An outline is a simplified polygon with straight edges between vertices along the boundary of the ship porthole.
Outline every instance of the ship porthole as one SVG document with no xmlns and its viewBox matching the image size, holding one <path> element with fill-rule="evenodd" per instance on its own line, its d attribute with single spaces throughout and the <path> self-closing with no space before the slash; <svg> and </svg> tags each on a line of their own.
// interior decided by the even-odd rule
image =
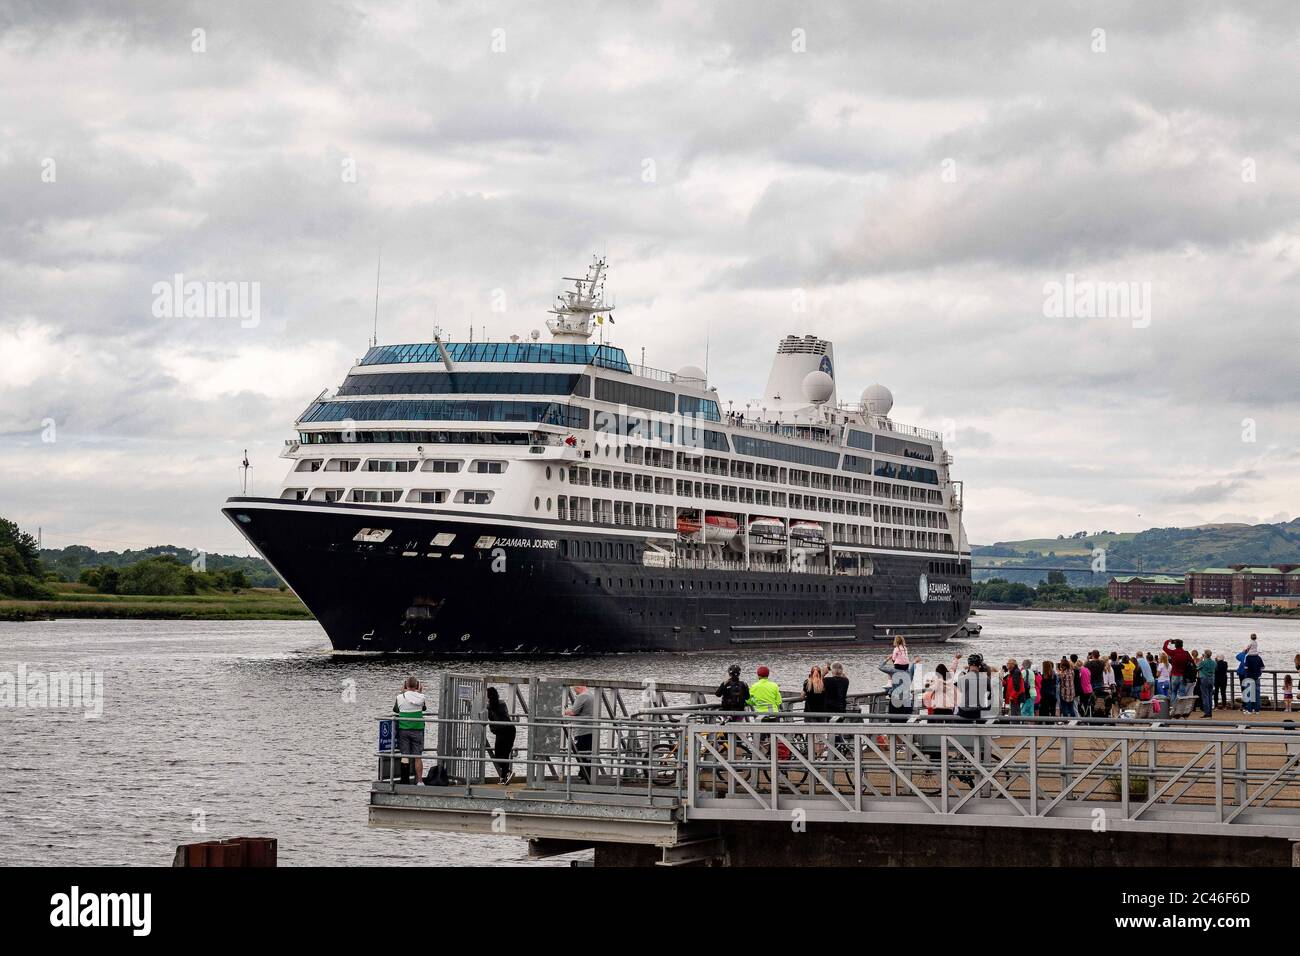
<svg viewBox="0 0 1300 956">
<path fill-rule="evenodd" d="M 550 466 L 546 466 L 546 479 L 549 481 L 552 477 L 552 470 Z"/>
<path fill-rule="evenodd" d="M 535 497 L 534 502 L 534 506 L 535 510 L 540 510 L 540 497 Z"/>
<path fill-rule="evenodd" d="M 551 511 L 552 507 L 552 499 L 548 497 L 546 504 L 547 512 Z"/>
</svg>

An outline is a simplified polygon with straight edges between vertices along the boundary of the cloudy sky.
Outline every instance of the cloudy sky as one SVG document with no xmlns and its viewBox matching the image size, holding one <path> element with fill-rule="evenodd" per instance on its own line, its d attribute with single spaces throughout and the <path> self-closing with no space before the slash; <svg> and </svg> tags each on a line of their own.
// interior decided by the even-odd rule
<svg viewBox="0 0 1300 956">
<path fill-rule="evenodd" d="M 0 0 L 0 514 L 43 529 L 46 543 L 118 548 L 162 543 L 247 552 L 217 509 L 238 487 L 237 462 L 248 447 L 256 493 L 275 493 L 286 467 L 277 455 L 294 417 L 365 350 L 382 247 L 381 342 L 427 341 L 434 327 L 500 340 L 541 327 L 559 279 L 606 252 L 619 309 L 614 341 L 661 369 L 704 361 L 725 402 L 759 395 L 775 341 L 791 331 L 834 339 L 841 399 L 878 380 L 895 392 L 895 419 L 947 431 L 966 492 L 968 533 L 975 543 L 1064 532 L 1295 518 L 1300 410 L 1300 96 L 1300 7 L 1291 2 L 1229 3 L 622 3 L 66 2 Z M 155 286 L 179 273 L 190 280 L 259 283 L 259 319 L 157 315 Z M 1131 289 L 1129 302 L 1054 310 L 1049 291 Z"/>
</svg>

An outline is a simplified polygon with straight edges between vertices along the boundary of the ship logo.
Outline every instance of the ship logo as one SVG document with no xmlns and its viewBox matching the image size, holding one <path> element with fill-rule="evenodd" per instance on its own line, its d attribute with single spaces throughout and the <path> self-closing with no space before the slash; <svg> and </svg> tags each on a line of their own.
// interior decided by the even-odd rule
<svg viewBox="0 0 1300 956">
<path fill-rule="evenodd" d="M 818 370 L 827 374 L 833 377 L 833 367 L 829 356 L 823 356 L 820 362 Z"/>
<path fill-rule="evenodd" d="M 929 593 L 929 586 L 927 574 L 921 573 L 919 580 L 919 594 L 921 602 L 924 603 L 928 601 Z"/>
</svg>

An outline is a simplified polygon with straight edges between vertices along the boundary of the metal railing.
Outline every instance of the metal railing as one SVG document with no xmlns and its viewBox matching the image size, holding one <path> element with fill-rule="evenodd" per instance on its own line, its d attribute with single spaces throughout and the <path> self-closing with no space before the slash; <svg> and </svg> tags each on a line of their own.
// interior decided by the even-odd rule
<svg viewBox="0 0 1300 956">
<path fill-rule="evenodd" d="M 1060 721 L 968 722 L 953 718 L 872 718 L 869 722 L 850 724 L 766 722 L 724 729 L 693 723 L 687 726 L 686 819 L 789 820 L 796 811 L 809 820 L 1079 828 L 1300 837 L 1300 734 L 1273 724 L 1172 725 L 1126 721 Z"/>
<path fill-rule="evenodd" d="M 952 717 L 888 716 L 882 713 L 730 715 L 692 703 L 593 718 L 521 716 L 515 752 L 502 759 L 527 772 L 529 791 L 544 791 L 547 799 L 590 804 L 640 798 L 650 805 L 678 805 L 684 820 L 791 820 L 797 814 L 810 821 L 1104 829 L 1300 838 L 1300 734 L 1292 724 L 1209 721 L 1173 724 L 1130 720 L 1033 718 L 967 721 Z M 458 732 L 437 738 L 486 741 L 487 719 L 427 717 L 426 726 L 455 724 Z M 486 746 L 481 753 L 424 753 L 425 761 L 459 761 L 481 780 L 495 759 Z M 398 789 L 395 769 L 402 756 L 380 750 L 379 788 Z M 462 779 L 451 783 L 466 796 L 491 796 Z M 873 693 L 865 707 L 877 708 L 883 698 Z"/>
</svg>

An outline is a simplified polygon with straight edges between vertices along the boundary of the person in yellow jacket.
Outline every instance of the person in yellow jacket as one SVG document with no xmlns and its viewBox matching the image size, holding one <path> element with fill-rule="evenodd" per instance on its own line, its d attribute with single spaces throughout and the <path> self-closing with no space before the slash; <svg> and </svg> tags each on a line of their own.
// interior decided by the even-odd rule
<svg viewBox="0 0 1300 956">
<path fill-rule="evenodd" d="M 757 713 L 766 714 L 774 714 L 780 711 L 782 700 L 781 693 L 778 685 L 769 679 L 769 669 L 765 666 L 759 666 L 756 672 L 758 679 L 750 688 L 750 695 L 746 703 Z"/>
</svg>

